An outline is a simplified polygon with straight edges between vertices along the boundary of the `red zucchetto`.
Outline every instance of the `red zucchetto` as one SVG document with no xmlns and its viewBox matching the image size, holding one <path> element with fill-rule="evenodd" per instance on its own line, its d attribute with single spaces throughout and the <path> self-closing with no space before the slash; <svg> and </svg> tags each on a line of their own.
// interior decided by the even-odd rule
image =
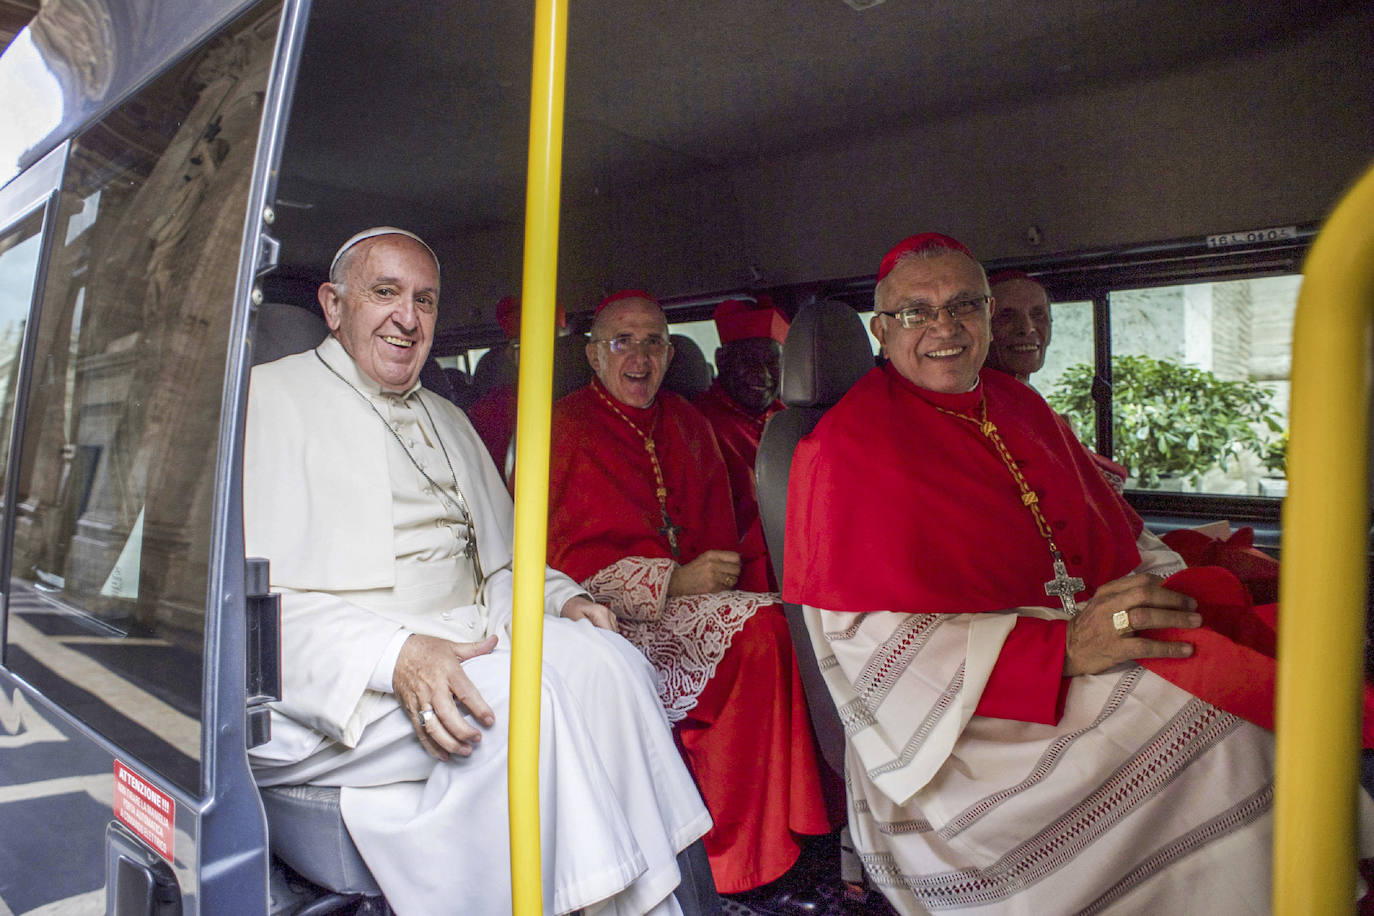
<svg viewBox="0 0 1374 916">
<path fill-rule="evenodd" d="M 907 237 L 892 247 L 882 259 L 876 278 L 879 282 L 889 274 L 899 259 L 908 253 L 937 248 L 944 248 L 959 252 L 976 261 L 972 251 L 965 245 L 952 237 L 938 233 L 928 232 Z"/>
<path fill-rule="evenodd" d="M 749 338 L 770 338 L 780 343 L 784 341 L 790 323 L 767 296 L 761 296 L 757 302 L 734 299 L 723 300 L 715 309 L 713 317 L 722 344 Z"/>
</svg>

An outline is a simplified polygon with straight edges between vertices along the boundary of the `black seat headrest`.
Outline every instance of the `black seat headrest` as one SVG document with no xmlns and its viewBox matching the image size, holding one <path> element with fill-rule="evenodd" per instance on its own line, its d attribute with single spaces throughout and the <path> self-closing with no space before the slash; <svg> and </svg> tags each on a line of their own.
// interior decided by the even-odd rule
<svg viewBox="0 0 1374 916">
<path fill-rule="evenodd" d="M 556 400 L 588 384 L 591 380 L 593 374 L 585 352 L 587 341 L 586 335 L 575 333 L 562 337 L 555 338 L 553 353 L 553 398 Z"/>
<path fill-rule="evenodd" d="M 509 343 L 500 343 L 490 348 L 478 361 L 473 371 L 473 386 L 478 397 L 494 389 L 516 383 L 518 375 L 517 365 L 508 355 Z"/>
<path fill-rule="evenodd" d="M 434 356 L 430 353 L 422 366 L 419 379 L 423 387 L 452 402 L 455 401 L 455 393 L 444 368 L 440 365 Z"/>
<path fill-rule="evenodd" d="M 699 345 L 689 337 L 681 334 L 671 334 L 670 339 L 674 349 L 674 354 L 663 379 L 662 385 L 691 401 L 701 396 L 710 388 L 713 377 L 712 369 Z"/>
<path fill-rule="evenodd" d="M 265 302 L 257 307 L 254 320 L 252 357 L 254 366 L 315 348 L 328 334 L 328 327 L 323 318 L 316 311 L 290 304 Z"/>
<path fill-rule="evenodd" d="M 842 302 L 827 300 L 802 305 L 792 321 L 783 347 L 781 399 L 788 407 L 814 407 L 827 408 L 837 402 L 856 381 L 874 367 L 873 349 L 862 320 L 852 307 Z"/>
<path fill-rule="evenodd" d="M 469 407 L 473 402 L 472 394 L 473 390 L 472 377 L 463 369 L 455 367 L 446 367 L 443 371 L 449 383 L 450 388 L 454 395 L 454 403 L 462 409 Z"/>
</svg>

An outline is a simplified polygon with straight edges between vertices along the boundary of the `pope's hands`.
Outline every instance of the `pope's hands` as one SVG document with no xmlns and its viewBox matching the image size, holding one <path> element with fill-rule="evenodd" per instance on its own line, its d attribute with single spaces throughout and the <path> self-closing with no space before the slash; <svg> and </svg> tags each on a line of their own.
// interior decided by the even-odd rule
<svg viewBox="0 0 1374 916">
<path fill-rule="evenodd" d="M 569 599 L 561 608 L 560 615 L 563 619 L 574 620 L 588 619 L 594 626 L 614 632 L 618 632 L 615 617 L 612 611 L 604 605 L 595 602 L 586 595 L 578 595 Z"/>
<path fill-rule="evenodd" d="M 732 589 L 738 581 L 741 568 L 740 554 L 733 551 L 707 550 L 689 563 L 679 566 L 673 570 L 668 585 L 668 597 L 674 597 L 704 594 Z"/>
<path fill-rule="evenodd" d="M 409 714 L 417 736 L 427 752 L 441 760 L 448 760 L 451 753 L 467 757 L 481 740 L 481 732 L 463 717 L 461 706 L 486 728 L 495 724 L 494 714 L 462 667 L 461 662 L 491 652 L 498 642 L 495 635 L 477 643 L 461 643 L 413 633 L 403 644 L 393 672 L 393 690 L 398 700 Z M 421 712 L 431 710 L 427 723 L 421 723 Z"/>
<path fill-rule="evenodd" d="M 1182 641 L 1149 639 L 1117 632 L 1113 619 L 1116 612 L 1126 612 L 1132 632 L 1164 628 L 1196 628 L 1202 624 L 1202 615 L 1195 613 L 1196 601 L 1190 597 L 1163 587 L 1159 577 L 1147 574 L 1134 574 L 1104 584 L 1077 616 L 1069 621 L 1064 675 L 1095 674 L 1131 659 L 1157 657 L 1182 658 L 1192 655 L 1193 645 Z"/>
</svg>

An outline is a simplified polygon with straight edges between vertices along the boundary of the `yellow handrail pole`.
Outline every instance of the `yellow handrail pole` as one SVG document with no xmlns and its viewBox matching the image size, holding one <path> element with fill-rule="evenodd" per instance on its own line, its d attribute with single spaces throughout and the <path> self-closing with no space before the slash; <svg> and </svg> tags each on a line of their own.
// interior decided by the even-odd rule
<svg viewBox="0 0 1374 916">
<path fill-rule="evenodd" d="M 516 487 L 514 542 L 514 602 L 510 740 L 508 765 L 513 914 L 517 916 L 539 916 L 543 913 L 540 844 L 539 773 L 540 690 L 554 334 L 568 0 L 536 0 L 530 126 L 518 387 Z"/>
<path fill-rule="evenodd" d="M 1368 512 L 1368 357 L 1370 322 L 1374 309 L 1374 173 L 1372 169 L 1355 185 L 1332 214 L 1308 253 L 1294 325 L 1290 442 L 1288 452 L 1289 493 L 1283 511 L 1276 729 L 1277 739 L 1274 878 L 1274 913 L 1284 916 L 1353 912 L 1355 888 L 1356 801 L 1361 697 Z"/>
</svg>

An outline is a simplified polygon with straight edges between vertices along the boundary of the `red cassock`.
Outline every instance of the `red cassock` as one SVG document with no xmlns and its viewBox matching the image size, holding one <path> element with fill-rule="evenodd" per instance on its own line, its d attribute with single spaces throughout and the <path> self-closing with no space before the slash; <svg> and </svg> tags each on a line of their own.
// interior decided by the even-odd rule
<svg viewBox="0 0 1374 916">
<path fill-rule="evenodd" d="M 1140 519 L 1101 476 L 1090 455 L 1035 391 L 1004 374 L 984 369 L 975 391 L 950 395 L 916 387 L 889 365 L 869 372 L 797 447 L 790 481 L 783 593 L 788 600 L 831 610 L 936 613 L 982 612 L 1051 604 L 1043 585 L 1054 576 L 1049 549 L 1002 458 L 974 425 L 940 410 L 974 416 L 981 401 L 1042 508 L 1072 575 L 1086 580 L 1080 601 L 1138 566 Z M 1164 585 L 1198 600 L 1204 627 L 1145 634 L 1193 642 L 1196 651 L 1189 659 L 1146 659 L 1141 664 L 1199 698 L 1272 730 L 1276 608 L 1253 608 L 1243 586 L 1226 570 L 1203 566 L 1175 574 Z M 981 715 L 1052 724 L 1058 720 L 1070 679 L 1062 677 L 1067 623 L 1021 616 L 1008 637 L 976 711 Z M 1364 734 L 1366 747 L 1374 738 L 1367 687 Z"/>
<path fill-rule="evenodd" d="M 581 582 L 626 557 L 670 558 L 684 564 L 710 549 L 737 550 L 739 546 L 726 467 L 708 423 L 694 407 L 673 392 L 660 391 L 653 406 L 643 410 L 615 403 L 624 418 L 613 411 L 602 388 L 597 381 L 556 402 L 553 412 L 548 563 Z M 697 702 L 677 728 L 677 738 L 715 823 L 705 842 L 717 888 L 730 894 L 756 887 L 782 876 L 800 854 L 798 834 L 821 834 L 830 830 L 820 786 L 814 742 L 786 623 L 779 605 L 764 605 L 733 638 Z M 651 435 L 664 480 L 668 515 L 676 527 L 680 555 L 674 557 L 664 529 L 649 452 L 627 420 Z M 765 584 L 741 580 L 739 588 L 764 592 Z"/>
<path fill-rule="evenodd" d="M 777 400 L 760 414 L 749 414 L 733 401 L 717 381 L 694 403 L 711 425 L 726 464 L 733 500 L 737 528 L 741 541 L 741 551 L 745 564 L 763 563 L 770 590 L 777 587 L 768 559 L 759 512 L 754 467 L 763 429 L 768 419 L 784 407 Z"/>
</svg>

